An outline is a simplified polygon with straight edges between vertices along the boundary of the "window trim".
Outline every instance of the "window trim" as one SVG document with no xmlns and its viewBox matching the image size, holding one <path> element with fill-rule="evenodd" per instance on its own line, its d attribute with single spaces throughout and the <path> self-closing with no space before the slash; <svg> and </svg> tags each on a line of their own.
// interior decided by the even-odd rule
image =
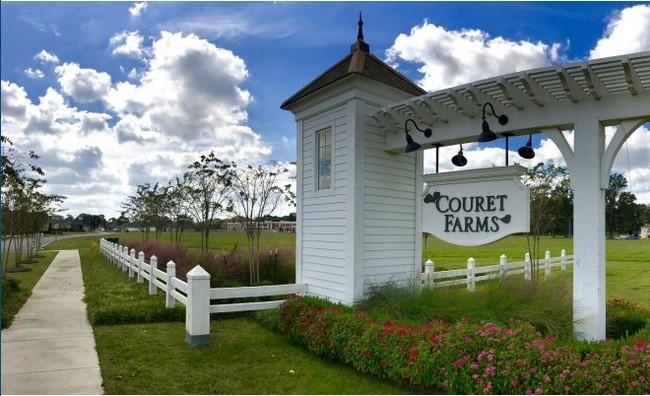
<svg viewBox="0 0 650 396">
<path fill-rule="evenodd" d="M 334 177 L 333 166 L 334 168 L 334 134 L 333 132 L 334 128 L 330 125 L 315 131 L 314 136 L 314 191 L 317 193 L 324 193 L 333 191 Z M 319 136 L 324 133 L 329 134 L 329 186 L 324 188 L 320 188 L 321 166 L 321 156 L 320 152 L 321 148 L 319 138 Z"/>
</svg>

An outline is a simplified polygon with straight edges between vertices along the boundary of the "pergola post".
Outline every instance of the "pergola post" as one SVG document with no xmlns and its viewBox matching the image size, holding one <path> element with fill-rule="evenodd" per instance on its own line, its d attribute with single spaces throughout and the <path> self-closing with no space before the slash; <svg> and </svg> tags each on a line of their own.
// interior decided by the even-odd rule
<svg viewBox="0 0 650 396">
<path fill-rule="evenodd" d="M 570 170 L 572 187 L 574 192 L 574 257 L 573 280 L 573 304 L 574 334 L 580 338 L 588 340 L 604 340 L 606 336 L 605 300 L 605 189 L 601 187 L 601 159 L 604 152 L 605 142 L 604 128 L 594 114 L 583 114 L 576 120 L 574 138 L 574 155 Z"/>
</svg>

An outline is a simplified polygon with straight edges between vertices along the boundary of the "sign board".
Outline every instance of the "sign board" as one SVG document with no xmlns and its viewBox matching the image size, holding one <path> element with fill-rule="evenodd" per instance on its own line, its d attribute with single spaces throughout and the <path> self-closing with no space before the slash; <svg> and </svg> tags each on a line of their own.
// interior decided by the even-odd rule
<svg viewBox="0 0 650 396">
<path fill-rule="evenodd" d="M 528 232 L 530 224 L 530 195 L 528 187 L 521 182 L 521 177 L 527 169 L 521 166 L 501 167 L 423 175 L 423 180 L 426 184 L 422 198 L 422 231 L 432 234 L 442 240 L 453 244 L 465 246 L 475 246 L 490 243 L 514 233 Z"/>
</svg>

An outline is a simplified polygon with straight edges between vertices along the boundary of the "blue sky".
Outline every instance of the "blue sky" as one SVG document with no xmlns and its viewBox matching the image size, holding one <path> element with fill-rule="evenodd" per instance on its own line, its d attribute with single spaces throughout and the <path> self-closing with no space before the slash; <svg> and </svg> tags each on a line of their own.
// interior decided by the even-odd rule
<svg viewBox="0 0 650 396">
<path fill-rule="evenodd" d="M 1 2 L 1 29 L 2 133 L 12 139 L 20 150 L 36 150 L 48 179 L 48 191 L 66 195 L 67 214 L 103 213 L 110 217 L 119 215 L 120 204 L 141 182 L 164 183 L 204 153 L 214 150 L 220 158 L 245 163 L 295 160 L 295 125 L 292 114 L 279 109 L 281 102 L 347 54 L 356 37 L 358 12 L 363 12 L 365 40 L 373 52 L 430 92 L 435 90 L 501 74 L 566 62 L 650 50 L 650 2 L 169 2 Z M 650 131 L 644 127 L 635 133 L 615 164 L 631 181 L 632 190 L 642 202 L 650 203 Z M 500 143 L 483 147 L 466 146 L 466 156 L 474 149 L 474 166 L 489 166 Z M 535 141 L 539 160 L 562 161 L 558 151 L 539 134 Z M 427 153 L 424 167 L 430 169 L 434 159 Z"/>
</svg>

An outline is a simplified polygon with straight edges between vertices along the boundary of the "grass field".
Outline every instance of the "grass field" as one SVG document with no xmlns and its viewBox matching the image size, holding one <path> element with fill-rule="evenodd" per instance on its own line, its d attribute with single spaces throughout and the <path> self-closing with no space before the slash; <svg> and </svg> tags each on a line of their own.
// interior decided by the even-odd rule
<svg viewBox="0 0 650 396">
<path fill-rule="evenodd" d="M 644 307 L 650 309 L 650 240 L 606 240 L 607 279 L 606 291 L 608 299 L 620 298 L 635 302 Z M 458 246 L 446 243 L 432 236 L 428 237 L 425 247 L 423 243 L 423 258 L 433 260 L 436 264 L 436 271 L 466 268 L 468 257 L 474 257 L 478 266 L 497 264 L 502 253 L 508 256 L 509 261 L 521 261 L 528 250 L 527 238 L 522 235 L 514 235 L 483 246 L 471 247 Z M 237 244 L 243 249 L 246 242 L 243 232 L 215 231 L 211 236 L 210 243 L 211 249 L 220 252 L 222 248 L 227 251 Z M 540 240 L 540 251 L 550 250 L 553 257 L 559 256 L 562 249 L 566 250 L 568 255 L 573 253 L 573 239 L 569 238 L 543 236 Z M 262 250 L 278 247 L 295 247 L 295 234 L 287 233 L 263 233 L 261 240 Z M 186 232 L 183 237 L 182 245 L 198 250 L 200 246 L 199 234 L 195 232 Z M 117 233 L 121 243 L 126 240 L 142 238 L 142 233 Z M 168 234 L 163 234 L 161 241 L 169 240 Z"/>
<path fill-rule="evenodd" d="M 163 293 L 156 296 L 147 296 L 147 285 L 128 281 L 127 276 L 103 258 L 92 246 L 100 238 L 95 235 L 53 242 L 48 249 L 79 249 L 85 287 L 85 300 L 95 337 L 104 387 L 107 394 L 408 394 L 412 391 L 396 385 L 360 374 L 353 369 L 313 355 L 262 326 L 248 315 L 220 316 L 211 322 L 211 343 L 208 347 L 190 348 L 185 341 L 184 309 L 180 303 L 175 310 L 165 310 Z"/>
<path fill-rule="evenodd" d="M 236 245 L 245 250 L 247 244 L 244 232 L 236 232 L 215 230 L 211 232 L 209 239 L 209 248 L 216 252 L 229 251 Z M 260 246 L 262 250 L 279 248 L 284 247 L 295 247 L 295 233 L 265 232 L 261 234 L 260 242 Z M 200 250 L 201 244 L 200 233 L 193 231 L 187 231 L 182 234 L 181 243 L 184 247 L 193 250 Z M 120 239 L 121 244 L 126 241 L 136 239 L 144 239 L 143 233 L 137 232 L 119 232 L 114 235 Z M 170 232 L 163 232 L 160 239 L 161 243 L 172 243 L 170 237 Z M 153 234 L 151 234 L 149 239 L 153 239 Z"/>
<path fill-rule="evenodd" d="M 149 324 L 95 327 L 95 334 L 106 394 L 378 394 L 409 394 L 409 390 L 359 373 L 350 368 L 311 354 L 302 348 L 291 344 L 281 336 L 266 329 L 250 318 L 211 321 L 211 343 L 208 347 L 190 348 L 183 341 L 185 332 L 184 323 Z"/>
<path fill-rule="evenodd" d="M 400 394 L 412 391 L 362 375 L 347 367 L 312 355 L 290 344 L 282 337 L 266 329 L 248 316 L 234 317 L 219 317 L 211 322 L 211 345 L 205 348 L 189 348 L 184 341 L 184 323 L 179 322 L 123 324 L 119 325 L 93 324 L 106 394 L 230 393 L 267 394 L 273 393 L 299 394 Z M 146 286 L 128 282 L 125 275 L 102 259 L 98 252 L 90 250 L 99 237 L 86 237 L 59 241 L 48 247 L 54 249 L 80 249 L 89 312 L 97 312 L 94 307 L 101 306 L 110 308 L 99 313 L 110 321 L 112 317 L 119 319 L 123 315 L 131 317 L 136 312 L 149 312 L 153 310 L 149 303 L 163 305 L 161 297 L 149 298 L 146 294 Z M 650 241 L 627 241 L 608 241 L 607 293 L 609 298 L 624 298 L 650 309 L 648 294 L 643 290 L 650 290 Z M 525 238 L 514 236 L 483 247 L 467 248 L 454 247 L 429 239 L 428 252 L 443 252 L 434 257 L 436 261 L 454 263 L 463 268 L 469 255 L 475 256 L 482 265 L 494 264 L 501 253 L 514 257 L 522 256 L 526 249 Z M 550 249 L 555 256 L 563 247 L 571 254 L 572 240 L 561 238 L 542 238 L 542 249 Z M 263 234 L 264 245 L 295 246 L 294 234 Z M 243 233 L 218 233 L 221 245 L 214 240 L 213 244 L 229 250 L 236 243 L 244 243 Z M 110 293 L 124 293 L 115 304 L 108 304 Z M 198 235 L 187 234 L 187 242 L 198 244 Z M 119 234 L 120 242 L 128 235 Z M 142 320 L 153 320 L 143 315 Z"/>
<path fill-rule="evenodd" d="M 3 329 L 9 327 L 15 315 L 25 303 L 30 295 L 32 290 L 52 261 L 56 255 L 56 252 L 45 252 L 42 257 L 38 258 L 36 263 L 28 264 L 24 264 L 20 265 L 31 270 L 23 272 L 9 272 L 5 275 L 6 279 L 3 279 L 2 302 L 2 319 L 1 326 Z M 10 263 L 13 262 L 13 253 L 10 253 Z M 19 281 L 17 285 L 14 283 L 10 284 L 11 280 Z"/>
</svg>

